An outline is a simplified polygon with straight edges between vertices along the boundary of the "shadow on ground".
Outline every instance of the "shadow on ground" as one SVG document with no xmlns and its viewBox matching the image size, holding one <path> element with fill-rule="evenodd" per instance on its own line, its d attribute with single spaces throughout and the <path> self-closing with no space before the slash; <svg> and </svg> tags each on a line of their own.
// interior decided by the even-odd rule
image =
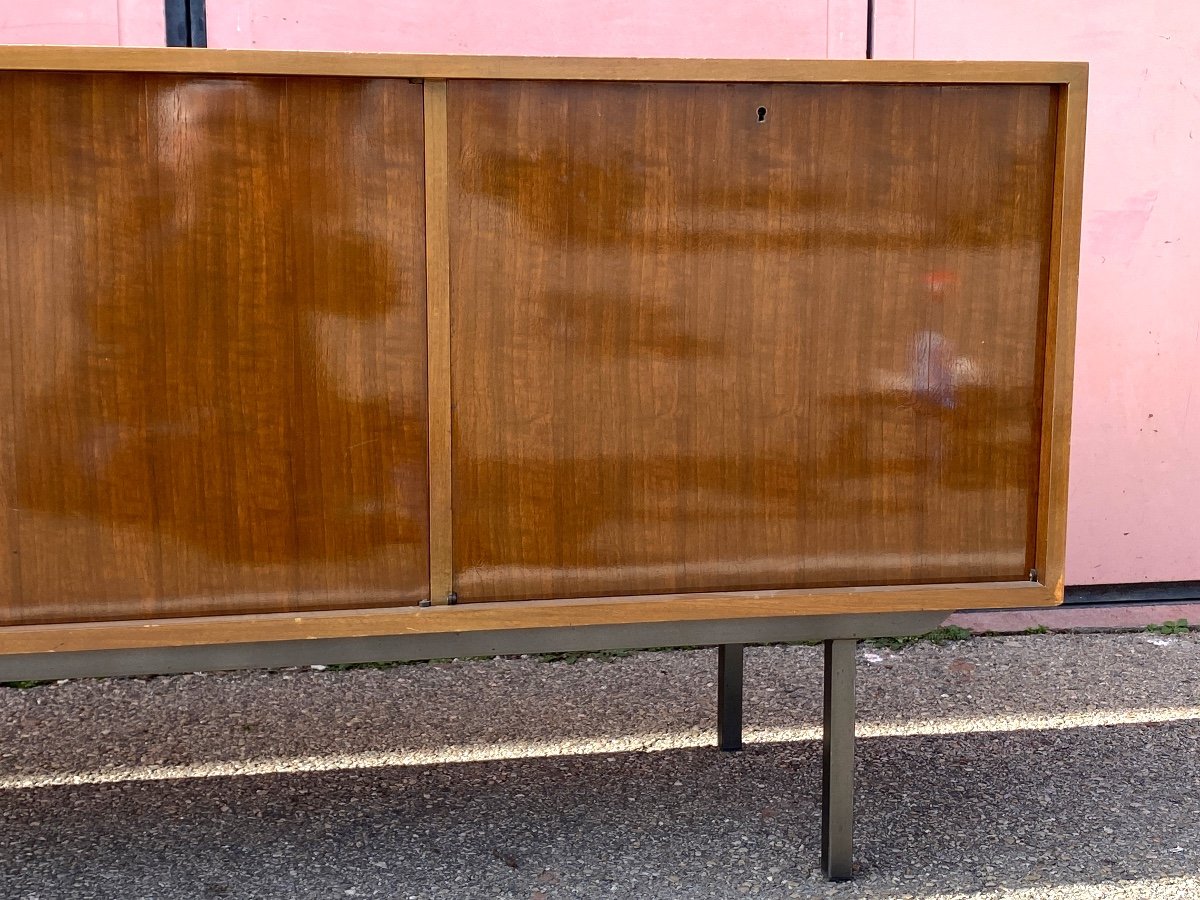
<svg viewBox="0 0 1200 900">
<path fill-rule="evenodd" d="M 1031 896 L 1189 897 L 1200 891 L 1200 766 L 1196 757 L 1200 720 L 1188 718 L 1131 724 L 879 737 L 859 741 L 858 882 L 828 886 L 817 875 L 820 749 L 812 740 L 754 744 L 738 755 L 703 747 L 333 770 L 0 789 L 0 896 L 16 898 L 412 897 L 503 898 L 605 897 L 988 896 L 1012 890 Z M 69 711 L 28 691 L 17 702 L 16 733 L 0 732 L 0 775 L 41 767 L 54 752 L 20 747 L 20 735 L 46 741 L 55 720 L 77 741 Z M 674 667 L 708 666 L 707 655 L 659 654 L 629 666 L 665 666 L 659 720 L 679 725 L 688 718 L 671 711 L 690 694 L 693 725 L 706 687 Z M 155 727 L 132 707 L 119 735 L 121 744 L 134 740 L 129 722 L 140 722 L 143 761 L 164 753 L 173 762 L 209 759 L 211 747 L 173 740 L 169 718 Z M 337 728 L 337 715 L 290 698 L 295 713 L 330 729 L 323 749 L 345 753 L 376 749 L 382 740 Z M 970 649 L 926 650 L 924 692 L 969 709 L 953 682 L 935 672 L 972 657 Z M 292 752 L 297 725 L 287 734 L 253 736 L 255 751 Z M 77 748 L 79 759 L 95 766 L 111 748 L 111 727 L 88 731 L 100 753 Z M 809 669 L 814 654 L 788 649 L 760 663 Z M 471 707 L 481 721 L 520 723 L 522 709 Z M 972 682 L 981 714 L 1007 689 Z M 508 698 L 541 709 L 543 697 L 532 689 Z M 611 689 L 623 660 L 593 676 Z M 526 661 L 535 682 L 561 668 Z M 603 717 L 614 732 L 643 722 L 610 716 Z M 155 690 L 187 694 L 188 684 L 160 682 Z M 118 694 L 150 682 L 107 683 Z M 220 691 L 221 679 L 203 679 L 202 693 Z M 541 711 L 531 726 L 519 736 L 539 738 Z M 794 701 L 816 713 L 805 686 Z M 641 705 L 653 712 L 656 699 L 643 690 Z M 867 671 L 864 688 L 885 677 Z M 369 675 L 386 690 L 387 672 Z M 303 749 L 322 749 L 310 735 Z"/>
</svg>

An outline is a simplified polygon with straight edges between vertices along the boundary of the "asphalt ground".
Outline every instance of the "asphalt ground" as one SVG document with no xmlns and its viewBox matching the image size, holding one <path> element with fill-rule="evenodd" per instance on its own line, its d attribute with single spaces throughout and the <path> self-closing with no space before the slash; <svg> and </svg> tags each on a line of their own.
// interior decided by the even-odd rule
<svg viewBox="0 0 1200 900">
<path fill-rule="evenodd" d="M 819 648 L 800 646 L 746 650 L 746 751 L 730 754 L 714 750 L 715 650 L 658 652 L 580 660 L 498 659 L 346 670 L 299 670 L 66 682 L 23 689 L 0 688 L 0 898 L 498 898 L 1067 897 L 1200 898 L 1200 635 L 1140 633 L 1008 636 L 899 647 L 860 645 L 856 882 L 831 886 L 818 873 L 821 661 Z"/>
</svg>

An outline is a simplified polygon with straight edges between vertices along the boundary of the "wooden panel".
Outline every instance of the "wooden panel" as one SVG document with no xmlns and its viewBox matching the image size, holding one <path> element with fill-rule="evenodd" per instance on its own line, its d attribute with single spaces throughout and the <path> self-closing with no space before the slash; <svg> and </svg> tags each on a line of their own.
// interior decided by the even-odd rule
<svg viewBox="0 0 1200 900">
<path fill-rule="evenodd" d="M 16 367 L 20 357 L 14 345 L 9 310 L 0 307 L 0 505 L 0 585 L 0 623 L 10 621 L 17 612 L 21 596 L 18 562 L 19 547 L 18 520 L 14 494 L 15 482 L 13 449 L 15 437 L 15 384 L 18 377 Z M 18 204 L 0 199 L 0 259 L 9 260 L 16 256 L 22 216 Z M 11 117 L 0 113 L 0 184 L 10 166 L 9 146 L 6 136 L 14 134 L 15 122 Z M 0 269 L 0 295 L 6 298 L 19 288 L 18 272 L 6 262 Z M 12 107 L 12 82 L 0 79 L 0 110 Z"/>
<path fill-rule="evenodd" d="M 463 600 L 854 585 L 1024 580 L 1032 564 L 1041 412 L 1041 366 L 1054 173 L 1057 87 L 1009 86 L 582 84 L 468 81 L 449 85 L 455 588 Z"/>
<path fill-rule="evenodd" d="M 0 48 L 0 69 L 181 72 L 240 74 L 323 74 L 348 76 L 450 79 L 460 78 L 725 82 L 730 81 L 788 82 L 1068 83 L 1086 78 L 1087 62 L 876 60 L 820 60 L 530 57 L 240 50 L 7 46 Z"/>
<path fill-rule="evenodd" d="M 453 590 L 452 526 L 451 417 L 449 246 L 447 210 L 446 83 L 442 81 L 426 81 L 424 99 L 425 125 L 426 227 L 428 311 L 430 548 L 430 595 L 432 604 L 448 604 Z"/>
<path fill-rule="evenodd" d="M 567 629 L 606 625 L 720 621 L 785 617 L 910 612 L 950 612 L 957 609 L 1050 606 L 1056 604 L 1051 592 L 1042 585 L 1025 583 L 955 584 L 937 588 L 847 588 L 805 592 L 766 592 L 530 601 L 525 603 L 473 603 L 460 606 L 245 616 L 213 616 L 149 621 L 20 626 L 5 629 L 0 655 L 78 651 L 366 637 Z"/>
<path fill-rule="evenodd" d="M 428 594 L 422 88 L 405 81 L 314 78 L 203 78 L 154 75 L 9 73 L 0 74 L 0 197 L 5 223 L 3 302 L 14 350 L 12 390 L 0 398 L 0 416 L 12 433 L 20 592 L 10 594 L 0 622 L 21 623 L 373 606 L 411 603 Z"/>
<path fill-rule="evenodd" d="M 1054 203 L 1054 220 L 1047 319 L 1047 344 L 1049 351 L 1046 368 L 1042 446 L 1039 495 L 1037 564 L 1041 582 L 1051 587 L 1059 603 L 1064 598 L 1068 470 L 1069 466 L 1077 295 L 1078 291 L 1085 123 L 1087 100 L 1087 81 L 1082 79 L 1060 89 L 1058 110 L 1059 122 Z"/>
</svg>

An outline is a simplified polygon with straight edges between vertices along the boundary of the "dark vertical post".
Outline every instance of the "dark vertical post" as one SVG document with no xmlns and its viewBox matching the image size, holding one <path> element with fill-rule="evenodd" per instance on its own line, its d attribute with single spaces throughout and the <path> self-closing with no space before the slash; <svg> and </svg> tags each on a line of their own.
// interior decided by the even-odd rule
<svg viewBox="0 0 1200 900">
<path fill-rule="evenodd" d="M 166 43 L 167 47 L 184 47 L 189 46 L 189 14 L 186 0 L 165 0 L 164 9 L 165 17 Z"/>
<path fill-rule="evenodd" d="M 190 46 L 203 48 L 207 47 L 206 0 L 188 0 Z"/>
<path fill-rule="evenodd" d="M 867 0 L 866 17 L 867 15 L 866 27 L 865 50 L 865 57 L 868 59 L 874 59 L 875 6 L 875 0 Z"/>
<path fill-rule="evenodd" d="M 164 0 L 166 43 L 167 47 L 207 47 L 206 10 L 205 0 Z"/>
<path fill-rule="evenodd" d="M 833 882 L 852 879 L 854 796 L 855 680 L 855 657 L 856 641 L 851 638 L 824 641 L 824 710 L 821 863 L 826 877 Z"/>
<path fill-rule="evenodd" d="M 743 644 L 721 644 L 718 648 L 718 748 L 723 751 L 737 751 L 742 749 L 743 688 L 744 650 Z"/>
</svg>

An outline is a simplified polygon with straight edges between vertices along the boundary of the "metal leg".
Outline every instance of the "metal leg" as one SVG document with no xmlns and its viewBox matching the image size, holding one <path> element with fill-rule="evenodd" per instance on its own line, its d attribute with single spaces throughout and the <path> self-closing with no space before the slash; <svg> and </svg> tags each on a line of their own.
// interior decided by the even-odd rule
<svg viewBox="0 0 1200 900">
<path fill-rule="evenodd" d="M 854 797 L 855 677 L 855 657 L 856 641 L 851 638 L 824 641 L 824 714 L 821 864 L 826 877 L 832 881 L 846 881 L 852 879 Z"/>
<path fill-rule="evenodd" d="M 721 644 L 718 648 L 718 748 L 723 751 L 738 751 L 742 749 L 743 683 L 743 644 Z"/>
</svg>

